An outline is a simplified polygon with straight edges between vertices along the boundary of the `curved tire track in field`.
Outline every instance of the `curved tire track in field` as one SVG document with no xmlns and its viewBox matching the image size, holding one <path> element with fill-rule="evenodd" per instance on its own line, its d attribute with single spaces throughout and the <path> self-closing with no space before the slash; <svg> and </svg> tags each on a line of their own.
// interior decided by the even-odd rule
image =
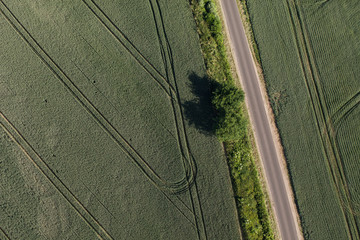
<svg viewBox="0 0 360 240">
<path fill-rule="evenodd" d="M 184 156 L 183 161 L 185 172 L 196 172 L 196 167 L 195 162 L 188 148 L 188 141 L 185 130 L 184 118 L 182 113 L 179 93 L 176 84 L 171 49 L 166 36 L 166 51 L 161 39 L 159 29 L 157 24 L 156 15 L 154 11 L 153 5 L 150 1 L 151 9 L 152 9 L 160 45 L 161 50 L 160 50 L 166 72 L 166 76 L 161 75 L 144 57 L 107 15 L 93 0 L 81 0 L 92 12 L 102 24 L 139 63 L 141 64 L 137 59 L 132 52 L 116 34 L 116 32 L 137 52 L 146 63 L 150 65 L 160 77 L 162 80 L 166 81 L 169 88 L 170 97 L 174 116 L 179 147 L 182 154 Z M 194 183 L 195 174 L 188 174 L 194 177 L 187 179 L 189 187 Z M 160 16 L 161 20 L 159 21 L 162 25 L 163 32 L 165 36 L 166 34 L 163 24 L 162 16 Z M 172 75 L 176 87 L 174 90 L 173 84 L 169 81 Z M 196 225 L 198 218 L 195 213 L 194 206 L 193 209 Z M 171 73 L 169 73 L 169 68 L 168 59 L 171 66 Z M 161 12 L 157 1 L 156 2 L 159 12 Z M 192 207 L 194 205 L 192 197 L 191 198 Z M 183 140 L 181 136 L 186 139 Z M 202 211 L 201 213 L 202 218 L 203 220 Z M 112 27 L 115 30 L 111 30 Z M 204 231 L 206 235 L 205 228 Z"/>
<path fill-rule="evenodd" d="M 360 101 L 360 90 L 335 112 L 331 118 L 334 126 L 335 128 L 335 132 L 337 132 L 337 130 L 340 126 L 346 117 L 359 105 Z"/>
<path fill-rule="evenodd" d="M 346 209 L 349 213 L 354 215 L 356 216 L 360 216 L 360 203 L 359 201 L 355 201 L 351 199 L 352 200 L 348 202 L 350 203 L 346 203 L 341 199 L 340 198 L 341 203 Z M 358 195 L 360 193 L 358 189 L 359 188 L 354 187 L 349 183 L 347 183 L 347 189 L 352 189 L 353 194 L 355 191 Z M 336 128 L 336 133 L 337 135 L 337 131 L 340 129 L 343 122 L 344 121 L 350 116 L 350 114 L 352 111 L 347 113 L 350 113 L 346 115 L 342 118 L 343 120 L 339 125 L 337 129 Z M 335 139 L 335 144 L 339 149 L 339 140 L 336 134 Z M 344 172 L 344 177 L 347 181 L 347 179 L 351 180 L 351 176 L 350 176 Z M 341 159 L 343 155 L 342 152 L 342 151 L 339 151 L 338 154 Z M 350 195 L 350 190 L 348 194 Z"/>
<path fill-rule="evenodd" d="M 359 106 L 360 100 L 360 92 L 358 92 L 352 97 L 333 114 L 334 132 L 334 141 L 336 146 L 338 150 L 338 154 L 340 159 L 343 159 L 343 155 L 341 150 L 340 149 L 339 145 L 338 132 L 340 129 L 342 125 L 348 118 L 355 109 Z M 356 216 L 360 216 L 360 202 L 355 201 L 352 200 L 349 202 L 349 206 L 344 203 L 342 203 L 350 213 L 356 215 Z M 349 184 L 348 187 L 359 194 L 359 190 L 353 187 Z M 344 174 L 346 180 L 351 178 L 351 176 L 348 176 L 345 171 Z"/>
<path fill-rule="evenodd" d="M 306 25 L 302 19 L 301 12 L 298 5 L 297 0 L 284 0 L 285 7 L 288 11 L 294 38 L 295 44 L 296 45 L 302 71 L 307 89 L 311 102 L 312 109 L 314 114 L 319 136 L 321 141 L 327 163 L 340 203 L 341 201 L 342 210 L 347 226 L 347 231 L 351 239 L 359 239 L 359 232 L 354 214 L 353 204 L 344 173 L 344 164 L 340 156 L 334 133 L 333 123 L 332 123 L 321 91 L 321 87 L 318 78 L 319 78 L 314 59 L 311 47 L 309 42 Z"/>
<path fill-rule="evenodd" d="M 143 60 L 152 67 L 162 80 L 165 80 L 169 88 L 170 97 L 173 110 L 174 117 L 178 139 L 179 147 L 181 152 L 184 157 L 183 161 L 185 172 L 196 172 L 196 166 L 192 156 L 188 148 L 188 141 L 185 130 L 184 118 L 181 107 L 180 98 L 178 91 L 174 69 L 171 50 L 164 27 L 160 7 L 156 1 L 160 15 L 163 33 L 165 37 L 166 47 L 166 51 L 162 42 L 156 18 L 156 13 L 155 15 L 153 5 L 150 1 L 151 9 L 152 9 L 159 40 L 161 50 L 161 54 L 166 71 L 166 77 L 162 76 L 144 57 L 107 15 L 93 0 L 81 0 L 87 6 L 103 25 L 137 61 L 141 64 L 132 52 L 116 34 L 115 32 L 119 33 L 132 48 L 135 49 L 136 53 L 140 55 Z M 196 190 L 197 197 L 203 226 L 203 231 L 206 237 L 206 232 L 203 219 L 199 197 Z M 191 198 L 196 225 L 198 219 L 195 213 L 194 206 L 194 201 L 192 197 Z M 194 178 L 189 178 L 188 181 L 189 189 L 194 179 Z M 170 80 L 172 76 L 175 86 L 175 90 Z M 169 71 L 169 67 L 168 60 L 171 66 Z M 184 140 L 179 136 L 183 135 Z M 195 174 L 190 174 L 190 176 L 195 176 Z M 111 30 L 112 27 L 115 30 Z M 191 190 L 190 191 L 191 196 Z"/>
<path fill-rule="evenodd" d="M 172 50 L 167 35 L 161 9 L 158 0 L 149 0 L 149 2 L 152 13 L 160 47 L 160 51 L 166 73 L 166 78 L 169 86 L 175 86 L 175 90 L 177 102 L 171 101 L 177 133 L 180 151 L 185 154 L 188 159 L 193 159 L 190 149 L 190 145 L 188 139 L 185 126 L 185 119 L 182 110 L 181 104 L 181 100 L 177 83 L 172 52 Z M 196 223 L 198 239 L 207 239 L 207 235 L 205 225 L 201 204 L 199 197 L 196 181 L 194 181 L 194 188 L 189 188 L 189 195 L 195 223 Z M 187 166 L 185 164 L 190 164 L 190 166 L 196 168 L 196 166 L 191 164 L 196 164 L 191 162 L 185 163 L 184 161 L 184 168 L 187 169 Z M 173 97 L 170 99 L 174 99 Z"/>
<path fill-rule="evenodd" d="M 317 2 L 314 4 L 318 4 L 317 10 L 319 10 L 324 7 L 329 3 L 330 3 L 331 0 L 322 0 Z"/>
<path fill-rule="evenodd" d="M 111 235 L 108 232 L 101 224 L 86 208 L 73 193 L 56 174 L 41 157 L 29 143 L 8 119 L 0 111 L 0 124 L 3 129 L 8 136 L 17 144 L 26 156 L 33 164 L 45 177 L 50 183 L 71 206 L 77 213 L 96 234 L 100 239 L 113 239 Z"/>
<path fill-rule="evenodd" d="M 46 52 L 37 42 L 1 0 L 0 1 L 3 7 L 7 10 L 8 14 L 6 14 L 1 8 L 1 12 L 10 25 L 11 25 L 32 50 L 53 73 L 73 96 L 78 103 L 91 115 L 98 124 L 111 138 L 143 173 L 154 185 L 160 189 L 168 191 L 171 193 L 176 193 L 187 190 L 189 187 L 189 179 L 193 181 L 195 172 L 190 170 L 186 172 L 186 176 L 182 179 L 176 182 L 168 182 L 160 177 L 137 151 L 129 143 L 110 122 L 82 92 L 66 74 Z"/>
</svg>

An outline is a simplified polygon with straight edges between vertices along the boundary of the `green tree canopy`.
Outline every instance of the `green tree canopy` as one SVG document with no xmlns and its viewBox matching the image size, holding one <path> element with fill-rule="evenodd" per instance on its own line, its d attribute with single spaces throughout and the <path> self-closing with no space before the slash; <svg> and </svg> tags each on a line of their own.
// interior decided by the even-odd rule
<svg viewBox="0 0 360 240">
<path fill-rule="evenodd" d="M 244 99 L 244 94 L 241 90 L 234 86 L 230 84 L 220 84 L 214 92 L 213 99 L 212 101 L 217 111 L 217 116 L 215 130 L 216 135 L 220 141 L 232 141 L 239 140 L 246 132 L 246 128 L 247 124 L 246 120 L 243 116 L 242 107 Z"/>
</svg>

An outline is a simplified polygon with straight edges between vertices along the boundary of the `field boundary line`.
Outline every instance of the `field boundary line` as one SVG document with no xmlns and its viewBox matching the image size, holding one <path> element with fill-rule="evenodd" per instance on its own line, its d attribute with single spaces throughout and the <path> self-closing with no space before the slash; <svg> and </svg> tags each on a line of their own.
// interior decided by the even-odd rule
<svg viewBox="0 0 360 240">
<path fill-rule="evenodd" d="M 312 64 L 311 64 L 314 60 L 309 48 L 308 38 L 305 34 L 304 25 L 301 18 L 301 14 L 296 2 L 292 0 L 290 4 L 289 0 L 285 0 L 289 15 L 290 15 L 291 24 L 300 61 L 305 82 L 311 102 L 318 132 L 323 148 L 324 156 L 327 160 L 328 165 L 338 197 L 342 207 L 342 211 L 348 228 L 347 231 L 350 237 L 353 238 L 352 228 L 354 223 L 356 224 L 351 205 L 351 201 L 342 166 L 343 168 L 341 158 L 339 161 L 339 154 L 332 135 L 332 123 L 327 121 L 331 120 L 327 109 L 323 104 L 324 99 L 322 95 L 319 91 L 318 80 L 316 79 L 317 75 L 316 68 L 314 71 Z M 350 212 L 352 219 L 346 214 L 348 206 L 351 210 Z M 355 226 L 355 239 L 358 239 L 358 233 Z M 299 33 L 302 36 L 298 36 Z"/>
<path fill-rule="evenodd" d="M 168 182 L 161 178 L 141 156 L 118 131 L 110 122 L 82 92 L 60 67 L 46 52 L 36 41 L 13 14 L 8 8 L 9 13 L 16 22 L 16 24 L 1 10 L 4 16 L 9 23 L 29 46 L 32 50 L 42 61 L 73 96 L 78 103 L 91 115 L 96 122 L 111 138 L 155 186 L 173 193 L 177 193 L 186 190 L 189 186 L 186 180 L 193 177 L 194 172 L 186 172 L 187 175 L 182 179 L 176 182 Z M 19 25 L 19 28 L 15 25 Z M 0 0 L 2 4 L 2 0 Z"/>
<path fill-rule="evenodd" d="M 64 183 L 41 157 L 29 143 L 15 127 L 5 116 L 1 111 L 0 113 L 1 119 L 0 124 L 3 129 L 8 136 L 18 145 L 21 150 L 26 156 L 33 164 L 45 177 L 65 199 L 72 207 L 77 213 L 87 224 L 96 234 L 100 239 L 113 239 L 107 231 L 90 212 L 86 208 L 79 200 L 75 195 Z M 95 225 L 100 229 L 96 229 Z"/>
<path fill-rule="evenodd" d="M 154 65 L 149 62 L 145 57 L 136 47 L 125 35 L 113 22 L 97 4 L 92 0 L 82 0 L 83 3 L 93 14 L 103 26 L 125 49 L 135 60 L 156 82 L 165 92 L 171 98 L 170 92 L 175 89 L 170 85 L 171 90 L 169 93 L 164 84 L 157 78 L 160 78 L 167 86 L 168 84 L 164 76 L 156 69 Z M 155 72 L 151 72 L 148 68 L 152 69 Z M 146 63 L 142 63 L 140 59 L 141 59 Z M 114 32 L 119 33 L 120 37 Z M 127 43 L 131 46 L 127 46 L 126 42 Z M 108 25 L 105 21 L 109 22 Z M 158 77 L 154 76 L 157 75 Z"/>
</svg>

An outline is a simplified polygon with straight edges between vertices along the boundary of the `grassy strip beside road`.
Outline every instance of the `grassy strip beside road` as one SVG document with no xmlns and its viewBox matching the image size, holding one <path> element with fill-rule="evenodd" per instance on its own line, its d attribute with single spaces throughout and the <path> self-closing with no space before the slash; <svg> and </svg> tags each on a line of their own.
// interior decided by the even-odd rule
<svg viewBox="0 0 360 240">
<path fill-rule="evenodd" d="M 239 213 L 240 223 L 243 235 L 247 239 L 274 239 L 274 235 L 270 225 L 269 215 L 265 204 L 264 197 L 259 180 L 258 173 L 255 166 L 252 152 L 253 152 L 247 129 L 248 121 L 245 116 L 244 97 L 242 90 L 238 89 L 235 84 L 227 57 L 223 34 L 222 25 L 216 10 L 216 6 L 212 0 L 191 0 L 191 3 L 198 30 L 201 45 L 209 78 L 214 80 L 213 104 L 217 114 L 215 132 L 220 141 L 224 142 L 226 152 L 227 152 L 234 192 Z"/>
</svg>

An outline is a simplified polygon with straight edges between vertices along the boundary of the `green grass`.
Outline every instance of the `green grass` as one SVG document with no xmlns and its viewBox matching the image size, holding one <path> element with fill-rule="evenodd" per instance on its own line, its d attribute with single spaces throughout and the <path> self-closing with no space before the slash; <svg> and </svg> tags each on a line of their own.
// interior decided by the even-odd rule
<svg viewBox="0 0 360 240">
<path fill-rule="evenodd" d="M 252 146 L 249 140 L 248 130 L 248 123 L 245 116 L 244 97 L 242 90 L 235 87 L 234 79 L 231 73 L 229 62 L 224 43 L 223 31 L 220 19 L 218 15 L 215 3 L 210 0 L 197 2 L 195 0 L 191 2 L 194 15 L 197 23 L 201 46 L 207 69 L 208 76 L 214 81 L 212 101 L 217 116 L 214 124 L 215 128 L 215 132 L 219 140 L 223 142 L 227 153 L 228 162 L 238 211 L 242 234 L 245 239 L 274 239 L 274 234 L 270 223 L 268 210 L 265 205 L 263 191 L 260 185 L 258 173 L 254 163 Z"/>
<path fill-rule="evenodd" d="M 239 239 L 240 235 L 229 175 L 223 151 L 215 136 L 206 133 L 193 122 L 194 116 L 186 113 L 193 112 L 199 122 L 205 122 L 211 112 L 210 100 L 201 105 L 201 114 L 196 114 L 198 100 L 210 95 L 208 82 L 202 81 L 206 74 L 195 25 L 188 1 L 130 1 L 126 2 L 82 0 L 57 2 L 38 0 L 34 1 L 0 1 L 1 56 L 0 67 L 0 238 L 7 236 L 12 239 Z M 194 90 L 194 86 L 202 89 L 201 96 Z"/>
<path fill-rule="evenodd" d="M 258 46 L 268 93 L 272 104 L 288 164 L 305 238 L 310 239 L 359 239 L 359 220 L 360 205 L 358 160 L 359 152 L 359 99 L 360 85 L 359 78 L 360 70 L 358 66 L 360 46 L 359 35 L 359 5 L 357 1 L 317 1 L 279 0 L 272 3 L 246 0 L 256 41 Z"/>
</svg>

